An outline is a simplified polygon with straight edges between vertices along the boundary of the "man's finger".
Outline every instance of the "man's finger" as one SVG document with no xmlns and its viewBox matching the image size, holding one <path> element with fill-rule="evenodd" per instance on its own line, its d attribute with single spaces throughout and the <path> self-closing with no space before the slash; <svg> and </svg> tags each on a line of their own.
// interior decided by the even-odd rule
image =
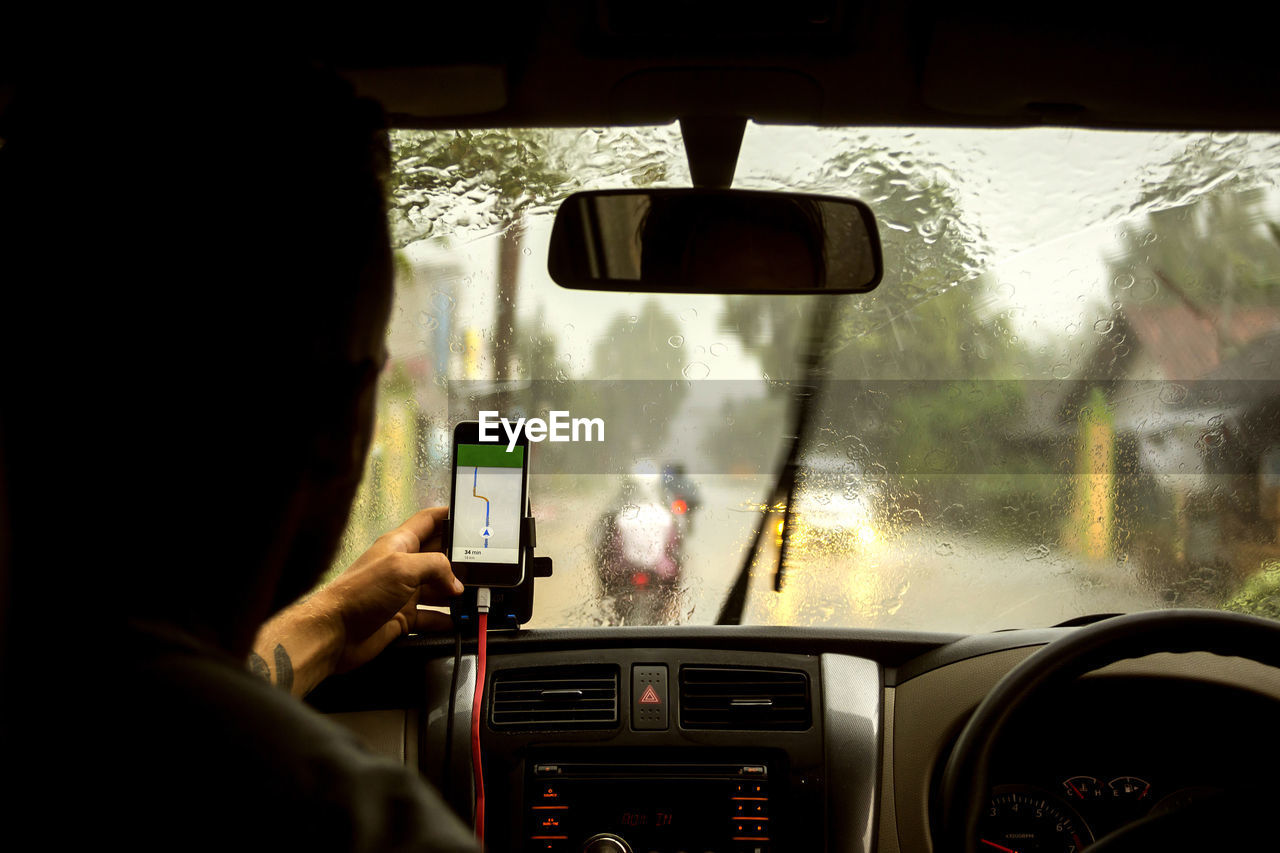
<svg viewBox="0 0 1280 853">
<path fill-rule="evenodd" d="M 443 550 L 443 538 L 442 531 L 437 528 L 431 535 L 424 540 L 420 540 L 419 551 L 439 551 Z"/>
<path fill-rule="evenodd" d="M 412 626 L 419 600 L 421 588 L 415 589 L 409 600 L 398 611 L 406 620 L 408 625 Z"/>
<path fill-rule="evenodd" d="M 421 588 L 419 600 L 425 603 L 440 603 L 462 593 L 463 587 L 452 571 L 450 562 L 444 554 L 437 552 L 402 553 L 396 557 L 409 575 L 407 579 L 412 585 Z"/>
<path fill-rule="evenodd" d="M 439 528 L 439 524 L 448 517 L 448 508 L 444 506 L 423 509 L 406 519 L 400 527 L 413 535 L 421 547 L 422 543 L 431 537 Z"/>
</svg>

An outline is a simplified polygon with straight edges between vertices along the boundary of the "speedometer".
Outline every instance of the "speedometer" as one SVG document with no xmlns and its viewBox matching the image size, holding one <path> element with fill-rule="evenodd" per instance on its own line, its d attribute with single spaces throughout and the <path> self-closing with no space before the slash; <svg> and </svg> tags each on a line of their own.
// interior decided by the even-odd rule
<svg viewBox="0 0 1280 853">
<path fill-rule="evenodd" d="M 979 848 L 988 852 L 999 851 L 1006 853 L 1075 853 L 1094 840 L 1091 831 L 1077 813 L 1064 801 L 1046 791 L 1028 786 L 999 786 L 994 789 L 989 808 L 980 829 Z"/>
</svg>

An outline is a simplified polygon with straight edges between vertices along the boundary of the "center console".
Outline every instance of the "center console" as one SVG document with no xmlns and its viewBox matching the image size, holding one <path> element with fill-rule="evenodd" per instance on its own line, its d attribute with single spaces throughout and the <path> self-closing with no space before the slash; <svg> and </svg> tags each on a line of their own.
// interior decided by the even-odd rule
<svg viewBox="0 0 1280 853">
<path fill-rule="evenodd" d="M 770 810 L 770 767 L 765 763 L 629 764 L 540 761 L 532 765 L 525 789 L 526 834 L 534 851 L 591 851 L 716 850 L 754 853 L 791 848 L 781 842 L 788 829 L 782 816 Z"/>
<path fill-rule="evenodd" d="M 481 731 L 486 787 L 486 848 L 492 850 L 609 853 L 763 853 L 798 850 L 869 850 L 872 842 L 879 756 L 881 677 L 878 665 L 860 658 L 694 648 L 523 649 L 490 656 Z M 472 813 L 468 736 L 475 671 L 465 655 L 457 679 L 446 678 L 452 661 L 437 660 L 429 684 L 453 683 L 455 714 L 450 728 L 438 693 L 429 697 L 423 721 L 422 766 L 461 815 Z"/>
</svg>

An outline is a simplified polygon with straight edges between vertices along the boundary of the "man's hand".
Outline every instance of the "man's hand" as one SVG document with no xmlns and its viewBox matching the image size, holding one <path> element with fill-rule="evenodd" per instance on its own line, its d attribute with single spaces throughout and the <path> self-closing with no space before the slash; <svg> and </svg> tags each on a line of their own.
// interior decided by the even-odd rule
<svg viewBox="0 0 1280 853">
<path fill-rule="evenodd" d="M 444 605 L 464 589 L 451 570 L 449 561 L 441 551 L 440 523 L 447 517 L 447 507 L 434 507 L 416 513 L 397 528 L 383 535 L 339 577 L 310 597 L 285 609 L 267 622 L 258 634 L 249 668 L 296 695 L 304 696 L 331 673 L 347 671 L 373 658 L 396 638 L 412 632 L 448 630 L 450 617 L 436 611 L 418 611 L 417 605 Z"/>
<path fill-rule="evenodd" d="M 463 584 L 453 575 L 448 558 L 441 551 L 440 523 L 447 517 L 447 507 L 435 507 L 418 512 L 397 528 L 383 535 L 339 577 L 312 597 L 316 604 L 341 616 L 341 650 L 336 663 L 336 671 L 343 672 L 372 659 L 393 640 L 408 633 L 448 630 L 451 626 L 450 617 L 437 611 L 417 611 L 417 605 L 443 605 L 463 592 Z"/>
</svg>

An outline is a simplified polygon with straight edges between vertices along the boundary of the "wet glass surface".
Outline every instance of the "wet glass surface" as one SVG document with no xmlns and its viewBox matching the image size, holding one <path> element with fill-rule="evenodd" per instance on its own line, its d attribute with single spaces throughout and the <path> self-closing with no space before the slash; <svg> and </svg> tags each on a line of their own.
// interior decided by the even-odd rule
<svg viewBox="0 0 1280 853">
<path fill-rule="evenodd" d="M 763 513 L 768 516 L 745 615 L 751 623 L 973 630 L 1052 624 L 1077 615 L 1176 606 L 1223 607 L 1280 616 L 1280 136 L 1116 133 L 1057 129 L 1011 131 L 787 128 L 749 126 L 734 186 L 851 195 L 870 203 L 880 220 L 887 276 L 874 293 L 842 297 L 674 296 L 561 290 L 546 275 L 546 248 L 556 202 L 578 189 L 689 185 L 677 127 L 453 132 L 396 131 L 391 220 L 397 257 L 397 302 L 388 338 L 391 361 L 382 378 L 377 438 L 337 565 L 421 505 L 447 503 L 450 425 L 484 408 L 527 417 L 557 409 L 606 421 L 604 445 L 542 444 L 533 448 L 531 496 L 539 522 L 539 552 L 555 559 L 556 575 L 539 583 L 533 626 L 714 622 Z M 780 507 L 762 505 L 783 454 L 811 323 L 820 313 L 831 317 L 819 394 L 805 444 L 784 590 L 772 592 Z"/>
</svg>

